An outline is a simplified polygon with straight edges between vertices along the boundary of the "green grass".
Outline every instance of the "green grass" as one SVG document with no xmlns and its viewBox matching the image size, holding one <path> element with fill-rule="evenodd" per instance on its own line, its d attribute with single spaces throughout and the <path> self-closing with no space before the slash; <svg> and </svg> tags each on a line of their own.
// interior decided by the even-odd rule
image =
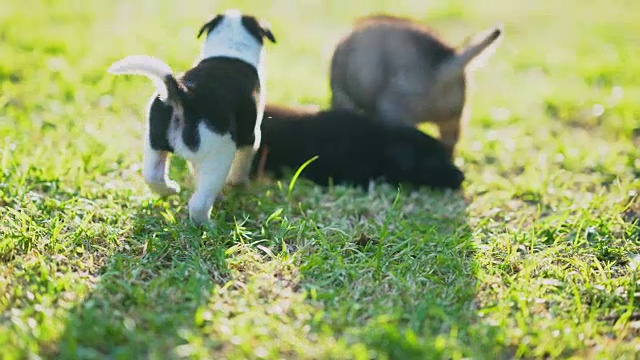
<svg viewBox="0 0 640 360">
<path fill-rule="evenodd" d="M 448 1 L 441 5 L 426 1 L 349 1 L 276 1 L 183 1 L 4 0 L 0 6 L 0 358 L 272 358 L 438 359 L 443 358 L 633 358 L 640 349 L 640 238 L 640 135 L 640 30 L 638 1 Z M 140 174 L 144 107 L 153 85 L 145 78 L 108 76 L 106 69 L 113 61 L 130 54 L 156 55 L 182 71 L 191 65 L 198 53 L 197 29 L 212 13 L 234 6 L 269 19 L 279 43 L 268 48 L 268 95 L 271 102 L 328 104 L 328 64 L 333 46 L 357 16 L 383 11 L 411 15 L 431 25 L 454 44 L 494 24 L 504 22 L 505 37 L 494 56 L 476 74 L 469 103 L 473 111 L 456 160 L 467 175 L 464 193 L 413 191 L 378 184 L 370 193 L 338 186 L 323 191 L 300 178 L 290 192 L 288 181 L 255 183 L 247 189 L 231 189 L 211 213 L 216 226 L 204 232 L 189 225 L 186 205 L 190 192 L 185 163 L 176 159 L 171 174 L 187 187 L 181 195 L 159 200 L 145 186 Z"/>
</svg>

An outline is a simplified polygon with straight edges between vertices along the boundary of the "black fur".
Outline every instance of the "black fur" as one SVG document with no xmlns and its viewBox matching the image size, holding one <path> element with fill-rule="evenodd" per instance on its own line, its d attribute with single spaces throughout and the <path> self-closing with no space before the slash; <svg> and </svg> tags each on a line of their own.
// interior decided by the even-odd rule
<svg viewBox="0 0 640 360">
<path fill-rule="evenodd" d="M 160 100 L 157 96 L 153 101 L 150 107 L 148 116 L 149 124 L 149 139 L 151 148 L 157 151 L 165 151 L 174 152 L 174 149 L 169 142 L 168 137 L 168 132 L 173 112 L 173 107 Z"/>
<path fill-rule="evenodd" d="M 244 15 L 242 18 L 242 23 L 245 28 L 252 36 L 262 44 L 263 44 L 263 37 L 267 37 L 272 43 L 276 43 L 276 40 L 269 27 L 258 22 L 256 18 L 252 16 L 248 16 Z"/>
<path fill-rule="evenodd" d="M 305 112 L 298 112 L 275 106 L 268 105 L 265 110 L 262 126 L 262 141 L 260 149 L 254 160 L 253 174 L 263 171 L 280 178 L 299 168 L 304 162 L 317 155 L 320 156 L 302 172 L 301 176 L 321 185 L 328 185 L 331 181 L 335 184 L 351 184 L 366 187 L 370 180 L 383 180 L 393 184 L 403 183 L 418 186 L 427 186 L 435 188 L 460 188 L 464 175 L 451 161 L 442 143 L 414 128 L 397 126 L 389 127 L 371 120 L 360 114 L 340 110 L 322 111 L 317 113 Z"/>
<path fill-rule="evenodd" d="M 196 38 L 199 38 L 206 32 L 207 35 L 220 23 L 223 18 L 223 15 L 217 15 L 212 19 L 201 27 L 198 33 Z"/>
<path fill-rule="evenodd" d="M 182 126 L 182 140 L 191 151 L 197 151 L 200 144 L 198 129 L 199 124 L 204 121 L 209 129 L 219 134 L 230 133 L 237 147 L 252 145 L 255 139 L 254 130 L 257 114 L 258 99 L 260 87 L 257 71 L 254 67 L 240 60 L 222 57 L 206 58 L 176 81 L 177 85 L 173 87 L 176 94 L 170 94 L 167 104 L 158 98 L 154 99 L 149 111 L 150 139 L 151 147 L 155 150 L 174 151 L 167 138 L 168 126 Z M 182 109 L 183 117 L 172 124 L 171 118 L 176 104 Z"/>
</svg>

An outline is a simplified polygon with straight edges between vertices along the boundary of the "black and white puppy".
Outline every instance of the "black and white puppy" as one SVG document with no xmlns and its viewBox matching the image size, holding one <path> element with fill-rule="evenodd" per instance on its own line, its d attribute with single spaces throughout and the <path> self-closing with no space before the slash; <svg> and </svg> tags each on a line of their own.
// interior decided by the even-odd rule
<svg viewBox="0 0 640 360">
<path fill-rule="evenodd" d="M 268 174 L 278 178 L 285 176 L 288 171 L 294 171 L 314 156 L 319 156 L 303 170 L 300 176 L 309 179 L 317 184 L 327 186 L 331 181 L 335 184 L 348 184 L 367 187 L 371 180 L 381 180 L 394 184 L 459 189 L 464 178 L 463 173 L 453 164 L 443 143 L 410 126 L 388 126 L 382 123 L 372 121 L 365 115 L 347 110 L 296 110 L 267 104 L 262 125 L 262 142 L 258 154 L 255 158 L 252 173 L 256 175 Z"/>
<path fill-rule="evenodd" d="M 248 182 L 253 156 L 260 144 L 261 134 L 260 128 L 265 102 L 264 52 L 262 39 L 266 38 L 275 43 L 275 38 L 267 25 L 252 16 L 244 15 L 235 9 L 216 16 L 200 28 L 198 37 L 206 33 L 206 40 L 202 48 L 200 58 L 195 66 L 179 77 L 175 77 L 170 67 L 160 60 L 147 56 L 130 56 L 114 63 L 108 70 L 114 74 L 136 74 L 148 76 L 156 85 L 158 91 L 152 96 L 149 106 L 144 156 L 143 177 L 152 190 L 162 196 L 179 192 L 180 188 L 177 183 L 169 179 L 167 173 L 169 153 L 174 153 L 188 160 L 194 167 L 196 179 L 196 189 L 189 201 L 189 217 L 194 224 L 208 223 L 212 205 L 225 182 L 236 185 Z"/>
</svg>

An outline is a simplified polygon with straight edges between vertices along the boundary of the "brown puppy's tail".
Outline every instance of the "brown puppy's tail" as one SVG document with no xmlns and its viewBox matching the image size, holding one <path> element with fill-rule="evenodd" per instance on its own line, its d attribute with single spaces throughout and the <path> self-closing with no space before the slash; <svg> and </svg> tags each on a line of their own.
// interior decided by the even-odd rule
<svg viewBox="0 0 640 360">
<path fill-rule="evenodd" d="M 467 45 L 457 51 L 456 55 L 442 65 L 439 71 L 439 80 L 445 82 L 453 78 L 463 72 L 468 65 L 472 61 L 481 54 L 501 36 L 503 31 L 501 26 L 497 26 L 478 36 Z"/>
<path fill-rule="evenodd" d="M 133 74 L 145 76 L 152 80 L 156 87 L 161 99 L 166 102 L 176 102 L 180 101 L 180 95 L 184 90 L 172 73 L 171 68 L 164 62 L 154 57 L 141 55 L 132 55 L 124 58 L 114 63 L 109 67 L 108 72 L 114 74 Z"/>
</svg>

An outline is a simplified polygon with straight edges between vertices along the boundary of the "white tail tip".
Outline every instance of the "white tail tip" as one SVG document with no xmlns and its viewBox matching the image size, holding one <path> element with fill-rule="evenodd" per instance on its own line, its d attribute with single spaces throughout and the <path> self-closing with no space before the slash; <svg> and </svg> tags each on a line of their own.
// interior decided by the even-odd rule
<svg viewBox="0 0 640 360">
<path fill-rule="evenodd" d="M 128 56 L 114 63 L 109 67 L 108 72 L 114 74 L 132 74 L 151 75 L 159 77 L 163 77 L 172 73 L 171 68 L 166 63 L 159 59 L 151 56 L 141 55 L 131 55 L 133 56 Z"/>
<path fill-rule="evenodd" d="M 166 98 L 168 94 L 167 88 L 165 82 L 166 77 L 172 75 L 172 70 L 169 65 L 157 58 L 143 55 L 132 55 L 115 62 L 108 69 L 109 73 L 118 75 L 123 74 L 133 74 L 145 76 L 152 80 L 162 98 Z"/>
</svg>

